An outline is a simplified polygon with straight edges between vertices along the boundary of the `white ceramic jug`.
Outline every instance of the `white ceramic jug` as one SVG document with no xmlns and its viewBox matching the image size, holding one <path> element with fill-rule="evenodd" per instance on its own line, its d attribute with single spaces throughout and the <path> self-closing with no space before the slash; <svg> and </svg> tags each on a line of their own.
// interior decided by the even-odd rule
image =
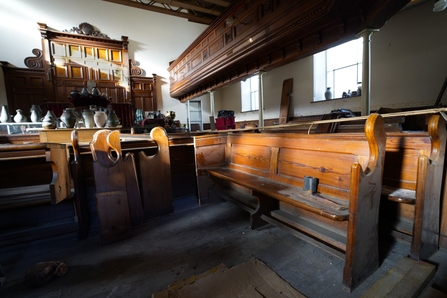
<svg viewBox="0 0 447 298">
<path fill-rule="evenodd" d="M 84 109 L 82 115 L 84 120 L 84 124 L 85 128 L 92 128 L 95 126 L 94 115 L 93 111 L 89 109 Z"/>
<path fill-rule="evenodd" d="M 96 111 L 94 115 L 94 121 L 97 127 L 99 128 L 103 128 L 106 126 L 107 120 L 107 114 L 103 111 Z"/>
<path fill-rule="evenodd" d="M 11 117 L 9 113 L 9 111 L 7 105 L 2 105 L 2 107 L 0 117 L 0 122 L 4 123 L 11 122 Z"/>
<path fill-rule="evenodd" d="M 27 117 L 22 114 L 22 110 L 21 109 L 17 109 L 16 111 L 17 113 L 14 117 L 14 122 L 19 123 L 27 122 Z"/>
</svg>

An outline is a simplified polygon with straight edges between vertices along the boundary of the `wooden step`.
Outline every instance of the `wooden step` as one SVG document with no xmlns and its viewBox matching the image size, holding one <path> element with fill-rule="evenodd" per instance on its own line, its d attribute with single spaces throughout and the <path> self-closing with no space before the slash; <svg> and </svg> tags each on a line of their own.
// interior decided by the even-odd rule
<svg viewBox="0 0 447 298">
<path fill-rule="evenodd" d="M 422 261 L 416 261 L 408 257 L 404 257 L 379 280 L 360 297 L 365 298 L 376 298 L 385 297 L 389 298 L 396 297 L 404 297 L 408 298 L 413 297 L 418 297 L 436 272 L 436 266 Z"/>
</svg>

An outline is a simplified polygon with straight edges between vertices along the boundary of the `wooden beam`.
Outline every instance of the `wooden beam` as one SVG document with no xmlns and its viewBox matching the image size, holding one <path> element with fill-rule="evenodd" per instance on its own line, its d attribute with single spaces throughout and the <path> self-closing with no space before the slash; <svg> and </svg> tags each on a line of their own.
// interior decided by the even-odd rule
<svg viewBox="0 0 447 298">
<path fill-rule="evenodd" d="M 210 25 L 213 20 L 213 19 L 205 17 L 201 17 L 190 14 L 171 10 L 156 6 L 149 5 L 145 5 L 134 1 L 128 0 L 101 0 L 103 1 L 127 6 L 136 8 L 143 9 L 159 13 L 167 14 L 173 16 L 184 18 L 188 19 L 190 21 Z"/>
<path fill-rule="evenodd" d="M 230 3 L 225 1 L 219 0 L 205 0 L 205 2 L 206 2 L 218 5 L 224 7 L 228 7 Z"/>
<path fill-rule="evenodd" d="M 205 8 L 207 7 L 202 6 L 185 3 L 180 1 L 170 0 L 158 0 L 154 3 L 157 3 L 171 5 L 177 7 L 181 10 L 182 9 L 198 11 L 209 14 L 217 16 L 222 12 L 216 10 Z"/>
<path fill-rule="evenodd" d="M 280 110 L 279 124 L 286 124 L 288 121 L 289 110 L 290 100 L 290 94 L 292 91 L 293 82 L 293 78 L 289 78 L 289 79 L 283 81 L 283 85 L 281 101 Z"/>
</svg>

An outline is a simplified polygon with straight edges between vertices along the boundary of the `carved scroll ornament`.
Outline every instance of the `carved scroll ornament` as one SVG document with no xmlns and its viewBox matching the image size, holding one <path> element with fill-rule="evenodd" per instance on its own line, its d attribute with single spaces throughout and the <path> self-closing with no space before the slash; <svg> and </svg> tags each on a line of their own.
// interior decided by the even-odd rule
<svg viewBox="0 0 447 298">
<path fill-rule="evenodd" d="M 62 32 L 74 33 L 81 34 L 89 36 L 92 36 L 104 38 L 109 38 L 108 35 L 105 34 L 100 32 L 97 28 L 90 24 L 86 22 L 84 22 L 80 24 L 79 27 L 74 27 L 68 30 L 63 30 Z"/>
</svg>

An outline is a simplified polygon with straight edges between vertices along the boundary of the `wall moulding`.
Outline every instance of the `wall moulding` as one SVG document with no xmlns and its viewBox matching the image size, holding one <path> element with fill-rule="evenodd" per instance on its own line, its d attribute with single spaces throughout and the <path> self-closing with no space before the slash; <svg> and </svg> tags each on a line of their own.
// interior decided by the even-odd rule
<svg viewBox="0 0 447 298">
<path fill-rule="evenodd" d="M 183 102 L 225 85 L 242 79 L 259 71 L 267 71 L 300 59 L 344 42 L 354 39 L 356 34 L 367 28 L 378 29 L 392 16 L 407 4 L 410 0 L 386 0 L 382 1 L 366 0 L 323 0 L 317 1 L 255 0 L 249 1 L 235 0 L 222 15 L 218 18 L 169 66 L 170 78 L 170 95 Z"/>
</svg>

